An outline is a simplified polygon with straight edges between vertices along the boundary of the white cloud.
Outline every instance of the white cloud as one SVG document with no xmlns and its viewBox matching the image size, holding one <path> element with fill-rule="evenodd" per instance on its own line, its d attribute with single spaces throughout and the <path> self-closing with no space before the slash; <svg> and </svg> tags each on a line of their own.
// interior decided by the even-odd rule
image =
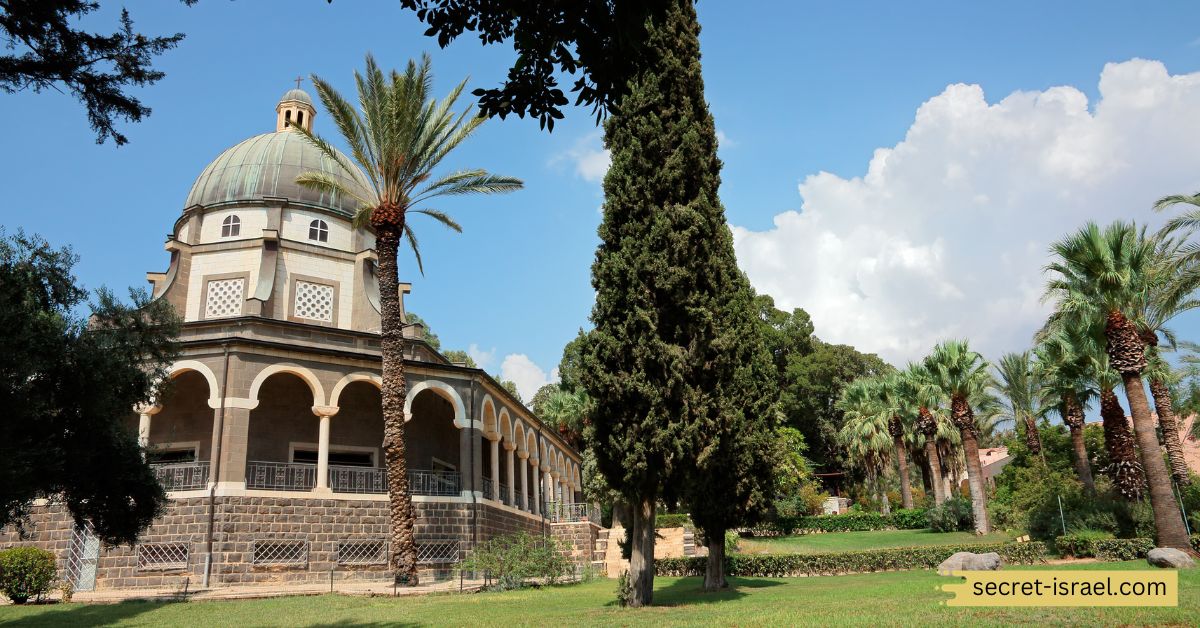
<svg viewBox="0 0 1200 628">
<path fill-rule="evenodd" d="M 820 337 L 875 352 L 896 363 L 921 357 L 940 339 L 964 336 L 988 356 L 1025 347 L 1048 310 L 1039 303 L 1048 243 L 1092 219 L 1103 223 L 1118 218 L 1158 222 L 1148 207 L 1162 195 L 1200 190 L 1200 73 L 1171 76 L 1160 62 L 1136 59 L 1105 66 L 1099 79 L 1100 98 L 1091 110 L 1086 95 L 1074 87 L 1056 87 L 1038 92 L 1016 92 L 990 105 L 978 85 L 953 84 L 920 106 L 904 140 L 892 148 L 877 148 L 863 177 L 846 178 L 823 171 L 806 177 L 799 187 L 803 209 L 776 215 L 773 228 L 762 231 L 733 227 L 739 262 L 759 291 L 772 294 L 781 308 L 804 307 L 812 316 Z"/>
<path fill-rule="evenodd" d="M 732 148 L 738 144 L 726 135 L 722 129 L 716 129 L 716 135 L 718 142 L 718 150 Z"/>
<path fill-rule="evenodd" d="M 549 164 L 553 166 L 565 162 L 572 163 L 576 175 L 588 182 L 597 183 L 602 181 L 611 163 L 610 152 L 603 147 L 602 134 L 598 131 L 587 134 L 578 139 L 571 147 L 552 158 Z"/>
<path fill-rule="evenodd" d="M 489 369 L 495 360 L 496 354 L 496 350 L 494 347 L 490 350 L 486 351 L 482 350 L 476 343 L 471 343 L 467 349 L 467 353 L 480 369 Z"/>
<path fill-rule="evenodd" d="M 532 400 L 538 389 L 547 384 L 559 381 L 558 367 L 552 369 L 549 375 L 535 363 L 526 354 L 508 354 L 501 363 L 501 378 L 514 382 L 522 398 L 528 403 Z"/>
</svg>

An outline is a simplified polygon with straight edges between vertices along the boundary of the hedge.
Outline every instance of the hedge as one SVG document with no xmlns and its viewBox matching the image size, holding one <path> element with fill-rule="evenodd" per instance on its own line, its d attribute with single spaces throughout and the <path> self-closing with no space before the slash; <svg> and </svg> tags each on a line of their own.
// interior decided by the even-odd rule
<svg viewBox="0 0 1200 628">
<path fill-rule="evenodd" d="M 687 513 L 670 513 L 666 514 L 657 514 L 655 524 L 656 529 L 684 527 L 692 527 L 692 523 Z"/>
<path fill-rule="evenodd" d="M 778 517 L 758 530 L 767 534 L 785 535 L 809 532 L 833 532 L 864 531 L 890 529 L 921 529 L 927 527 L 926 509 L 899 509 L 888 515 L 871 512 L 852 512 L 834 515 L 826 515 Z"/>
<path fill-rule="evenodd" d="M 1055 538 L 1055 547 L 1062 554 L 1078 558 L 1089 557 L 1094 557 L 1102 561 L 1123 561 L 1144 558 L 1149 551 L 1155 547 L 1154 539 L 1139 538 L 1127 539 L 1093 539 L 1077 535 L 1064 535 Z M 1190 544 L 1196 551 L 1200 551 L 1200 534 L 1195 534 L 1190 537 Z"/>
<path fill-rule="evenodd" d="M 1007 564 L 1032 564 L 1045 561 L 1046 547 L 1044 543 L 1037 541 L 1022 543 L 976 544 L 957 546 L 897 548 L 850 552 L 814 554 L 734 554 L 726 556 L 726 573 L 731 576 L 754 577 L 783 577 L 829 575 L 905 569 L 934 568 L 955 552 L 966 551 L 979 553 L 997 552 Z M 656 574 L 662 576 L 696 576 L 704 574 L 707 559 L 703 557 L 655 559 Z"/>
</svg>

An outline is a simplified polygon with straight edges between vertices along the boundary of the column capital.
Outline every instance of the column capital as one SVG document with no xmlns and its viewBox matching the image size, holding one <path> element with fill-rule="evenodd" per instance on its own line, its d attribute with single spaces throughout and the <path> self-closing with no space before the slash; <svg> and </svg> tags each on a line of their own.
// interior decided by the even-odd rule
<svg viewBox="0 0 1200 628">
<path fill-rule="evenodd" d="M 316 416 L 323 417 L 331 417 L 337 414 L 340 409 L 338 406 L 312 406 L 312 411 Z"/>
<path fill-rule="evenodd" d="M 520 451 L 518 450 L 516 455 L 523 460 L 525 460 L 529 458 L 529 453 L 525 451 Z"/>
<path fill-rule="evenodd" d="M 516 446 L 512 442 L 508 441 L 503 441 L 502 444 L 504 450 L 510 452 L 516 449 Z"/>
<path fill-rule="evenodd" d="M 141 415 L 154 415 L 162 411 L 163 407 L 162 405 L 155 403 L 150 404 L 142 403 L 134 405 L 134 411 Z"/>
</svg>

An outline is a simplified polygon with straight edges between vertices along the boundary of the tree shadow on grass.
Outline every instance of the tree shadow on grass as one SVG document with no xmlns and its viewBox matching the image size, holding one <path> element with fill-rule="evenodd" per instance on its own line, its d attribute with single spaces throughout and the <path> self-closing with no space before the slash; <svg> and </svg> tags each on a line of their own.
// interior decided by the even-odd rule
<svg viewBox="0 0 1200 628">
<path fill-rule="evenodd" d="M 697 577 L 679 578 L 665 587 L 656 587 L 654 593 L 654 606 L 679 606 L 715 603 L 747 597 L 750 590 L 783 585 L 783 582 L 767 579 L 745 578 L 728 578 L 730 586 L 723 590 L 715 592 L 703 592 L 703 578 Z M 607 605 L 614 606 L 618 603 L 614 601 Z"/>
<path fill-rule="evenodd" d="M 167 604 L 180 603 L 184 602 L 136 600 L 130 600 L 112 604 L 90 603 L 32 605 L 25 607 L 10 606 L 0 610 L 0 626 L 17 625 L 24 627 L 98 626 L 112 625 L 127 621 L 141 614 L 155 610 Z M 28 615 L 11 612 L 18 608 L 43 611 Z"/>
</svg>

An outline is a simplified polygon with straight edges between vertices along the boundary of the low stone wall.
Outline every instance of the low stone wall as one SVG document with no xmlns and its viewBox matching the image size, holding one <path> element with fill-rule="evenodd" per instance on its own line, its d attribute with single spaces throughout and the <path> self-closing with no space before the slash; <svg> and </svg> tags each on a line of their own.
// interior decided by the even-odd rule
<svg viewBox="0 0 1200 628">
<path fill-rule="evenodd" d="M 586 522 L 558 523 L 551 524 L 551 534 L 562 546 L 565 553 L 571 561 L 579 565 L 587 565 L 593 562 L 597 538 L 601 528 L 597 523 Z"/>
<path fill-rule="evenodd" d="M 389 517 L 387 501 L 238 496 L 216 498 L 213 556 L 210 586 L 276 583 L 321 582 L 336 580 L 388 579 L 391 575 L 384 560 L 353 564 L 338 563 L 339 543 L 388 541 Z M 195 588 L 203 581 L 209 513 L 207 497 L 172 499 L 165 512 L 140 539 L 138 546 L 101 547 L 97 564 L 95 588 Z M 525 530 L 532 534 L 542 533 L 543 520 L 486 503 L 450 502 L 415 502 L 417 542 L 457 541 L 460 557 L 477 541 Z M 53 551 L 59 559 L 60 574 L 65 573 L 72 542 L 74 524 L 64 505 L 41 505 L 34 508 L 22 539 L 14 528 L 0 529 L 0 548 L 29 544 Z M 255 564 L 255 544 L 296 543 L 302 558 L 288 564 Z M 139 566 L 138 551 L 154 553 L 167 547 L 174 551 L 186 548 L 186 562 L 159 568 L 145 563 Z M 447 574 L 446 566 L 423 566 L 422 578 Z"/>
</svg>

